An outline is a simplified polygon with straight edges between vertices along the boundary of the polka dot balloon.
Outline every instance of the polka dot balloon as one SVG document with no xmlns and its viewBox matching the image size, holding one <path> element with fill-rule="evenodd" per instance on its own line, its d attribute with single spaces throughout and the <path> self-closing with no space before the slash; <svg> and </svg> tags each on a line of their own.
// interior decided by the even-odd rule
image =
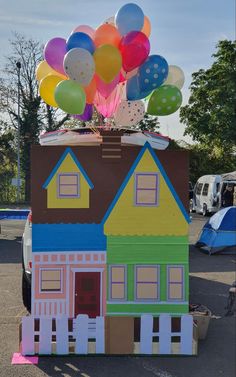
<svg viewBox="0 0 236 377">
<path fill-rule="evenodd" d="M 138 74 L 140 86 L 141 91 L 145 91 L 145 92 L 154 90 L 161 86 L 166 79 L 168 75 L 168 64 L 166 60 L 162 56 L 158 55 L 150 55 L 146 61 L 142 65 L 139 69 Z"/>
<path fill-rule="evenodd" d="M 173 113 L 178 110 L 182 103 L 182 95 L 180 90 L 176 86 L 170 85 L 164 85 L 154 91 L 153 92 L 149 100 L 148 104 L 147 113 L 151 115 L 155 115 L 162 116 L 169 115 Z"/>
<path fill-rule="evenodd" d="M 83 86 L 88 86 L 91 81 L 94 75 L 95 69 L 95 65 L 93 57 L 90 52 L 84 49 L 80 48 L 73 48 L 65 55 L 64 62 L 64 70 L 71 80 L 75 81 Z"/>
<path fill-rule="evenodd" d="M 145 112 L 145 107 L 143 101 L 139 100 L 140 101 L 129 101 L 123 100 L 119 105 L 114 115 L 114 118 L 116 125 L 126 127 L 130 127 L 134 126 L 138 123 L 144 118 Z"/>
</svg>

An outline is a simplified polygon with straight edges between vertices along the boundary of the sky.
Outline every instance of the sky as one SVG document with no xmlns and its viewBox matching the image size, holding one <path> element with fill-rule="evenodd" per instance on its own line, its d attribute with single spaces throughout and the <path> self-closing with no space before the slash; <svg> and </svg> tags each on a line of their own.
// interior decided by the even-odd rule
<svg viewBox="0 0 236 377">
<path fill-rule="evenodd" d="M 148 16 L 151 22 L 152 30 L 150 38 L 151 48 L 151 54 L 162 55 L 170 65 L 178 65 L 185 73 L 185 83 L 182 90 L 183 98 L 183 105 L 188 103 L 189 93 L 189 86 L 191 82 L 191 74 L 202 68 L 206 69 L 210 67 L 213 61 L 212 55 L 216 50 L 216 45 L 219 40 L 226 39 L 235 40 L 235 0 L 134 0 L 142 9 L 144 14 Z M 3 68 L 5 56 L 11 54 L 9 40 L 13 39 L 13 33 L 16 32 L 45 44 L 54 37 L 61 37 L 67 39 L 74 28 L 82 24 L 87 24 L 94 28 L 98 27 L 103 21 L 112 16 L 125 4 L 130 1 L 114 0 L 22 0 L 0 0 L 0 44 L 1 48 L 0 63 L 0 68 Z M 179 110 L 174 114 L 159 118 L 161 125 L 160 132 L 176 140 L 183 139 L 188 142 L 192 142 L 189 137 L 183 137 L 184 128 L 179 119 Z"/>
</svg>

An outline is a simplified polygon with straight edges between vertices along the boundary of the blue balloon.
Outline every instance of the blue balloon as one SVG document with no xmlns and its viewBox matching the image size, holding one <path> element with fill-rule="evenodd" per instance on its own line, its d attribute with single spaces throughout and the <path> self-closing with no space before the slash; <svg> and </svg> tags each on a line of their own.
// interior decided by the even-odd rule
<svg viewBox="0 0 236 377">
<path fill-rule="evenodd" d="M 92 54 L 93 54 L 95 50 L 95 46 L 93 40 L 86 34 L 82 32 L 76 32 L 72 34 L 71 34 L 66 43 L 66 50 L 68 51 L 74 48 L 82 48 L 88 51 Z"/>
<path fill-rule="evenodd" d="M 132 31 L 140 31 L 142 28 L 144 24 L 144 14 L 141 8 L 137 5 L 133 3 L 128 3 L 120 8 L 118 12 L 116 13 L 115 18 L 115 23 L 121 35 L 124 35 Z"/>
<path fill-rule="evenodd" d="M 139 79 L 137 75 L 136 75 L 127 81 L 126 90 L 126 92 L 127 100 L 131 100 L 129 101 L 135 100 L 139 100 L 144 98 L 148 96 L 152 91 L 142 91 L 140 90 Z"/>
<path fill-rule="evenodd" d="M 168 75 L 168 69 L 169 71 L 167 60 L 166 62 L 165 58 L 159 55 L 150 55 L 147 59 L 140 67 L 137 75 L 139 76 L 140 89 L 141 91 L 145 91 L 154 90 L 161 86 L 166 79 Z"/>
</svg>

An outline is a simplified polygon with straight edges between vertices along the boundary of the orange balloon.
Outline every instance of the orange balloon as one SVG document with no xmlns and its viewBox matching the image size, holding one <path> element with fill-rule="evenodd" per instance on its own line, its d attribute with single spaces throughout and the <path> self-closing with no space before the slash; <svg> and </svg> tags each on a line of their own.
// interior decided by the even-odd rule
<svg viewBox="0 0 236 377">
<path fill-rule="evenodd" d="M 119 32 L 116 27 L 110 24 L 103 24 L 97 28 L 95 32 L 94 41 L 96 47 L 106 44 L 112 45 L 118 47 L 121 39 L 121 36 Z"/>
<path fill-rule="evenodd" d="M 144 16 L 144 23 L 143 27 L 141 31 L 143 33 L 148 37 L 150 36 L 151 32 L 151 24 L 149 18 L 146 16 Z"/>
<path fill-rule="evenodd" d="M 96 93 L 97 88 L 96 83 L 95 77 L 94 77 L 88 86 L 84 87 L 84 90 L 86 94 L 86 103 L 91 104 L 92 104 Z"/>
</svg>

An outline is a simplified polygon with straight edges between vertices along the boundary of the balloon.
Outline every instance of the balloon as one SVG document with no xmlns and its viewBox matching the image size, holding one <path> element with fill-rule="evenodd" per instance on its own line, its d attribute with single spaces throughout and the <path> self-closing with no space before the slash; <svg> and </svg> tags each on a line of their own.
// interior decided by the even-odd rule
<svg viewBox="0 0 236 377">
<path fill-rule="evenodd" d="M 63 67 L 63 60 L 66 53 L 66 40 L 62 38 L 54 38 L 47 42 L 47 43 L 44 48 L 44 57 L 48 64 L 56 71 L 64 75 L 65 75 L 65 73 Z"/>
<path fill-rule="evenodd" d="M 117 47 L 119 47 L 120 39 L 121 41 L 121 36 L 115 26 L 113 26 L 109 24 L 103 24 L 96 29 L 94 39 L 95 46 L 98 47 L 104 44 L 108 44 L 113 45 Z"/>
<path fill-rule="evenodd" d="M 112 16 L 108 18 L 102 23 L 105 24 L 109 24 L 113 26 L 115 26 L 115 16 Z"/>
<path fill-rule="evenodd" d="M 70 79 L 75 81 L 84 86 L 89 85 L 93 77 L 95 70 L 95 65 L 94 60 L 91 54 L 87 50 L 80 48 L 75 48 L 70 50 L 69 50 L 64 59 L 64 69 Z"/>
<path fill-rule="evenodd" d="M 132 31 L 122 38 L 120 44 L 119 48 L 121 52 L 122 56 L 122 63 L 123 69 L 127 72 L 131 71 L 142 64 L 147 58 L 149 54 L 150 50 L 150 43 L 146 35 L 141 32 Z"/>
<path fill-rule="evenodd" d="M 79 115 L 78 114 L 74 115 L 73 114 L 73 118 L 78 119 L 84 121 L 88 121 L 92 119 L 93 111 L 93 105 L 89 104 L 86 104 L 83 114 Z"/>
<path fill-rule="evenodd" d="M 36 69 L 36 78 L 39 82 L 40 81 L 49 74 L 58 76 L 62 78 L 63 79 L 67 79 L 67 76 L 65 76 L 56 71 L 51 67 L 50 67 L 46 61 L 47 60 L 42 60 L 38 65 Z"/>
<path fill-rule="evenodd" d="M 58 105 L 61 109 L 67 113 L 72 114 L 82 114 L 84 111 L 86 103 L 86 97 L 85 93 L 83 89 L 78 83 L 71 80 L 67 80 L 59 83 L 56 88 L 55 93 L 55 99 Z"/>
<path fill-rule="evenodd" d="M 113 115 L 117 108 L 121 100 L 125 87 L 125 83 L 119 83 L 115 89 L 113 91 L 108 98 L 105 98 L 97 91 L 96 95 L 94 99 L 94 103 L 98 112 L 101 113 L 104 117 L 109 118 Z"/>
<path fill-rule="evenodd" d="M 151 32 L 151 24 L 149 18 L 146 16 L 144 16 L 144 23 L 143 27 L 141 31 L 143 33 L 148 37 L 150 36 Z"/>
<path fill-rule="evenodd" d="M 92 39 L 93 39 L 95 34 L 95 30 L 91 27 L 88 25 L 80 25 L 76 27 L 72 32 L 73 33 L 77 32 L 81 32 L 86 34 Z"/>
<path fill-rule="evenodd" d="M 120 74 L 118 74 L 110 83 L 106 83 L 102 80 L 96 74 L 95 80 L 96 78 L 97 89 L 102 96 L 106 98 L 110 95 L 119 82 L 120 78 Z"/>
<path fill-rule="evenodd" d="M 152 55 L 148 57 L 148 58 L 140 68 L 138 73 L 140 84 L 140 89 L 143 91 L 150 91 L 155 89 L 159 87 L 166 79 L 168 75 L 168 64 L 167 62 L 162 56 L 158 55 Z"/>
<path fill-rule="evenodd" d="M 94 77 L 88 86 L 84 87 L 84 89 L 86 96 L 86 100 L 87 104 L 92 104 L 96 93 L 96 89 L 97 90 L 95 77 Z"/>
<path fill-rule="evenodd" d="M 129 101 L 123 100 L 119 105 L 114 115 L 114 119 L 116 124 L 121 126 L 128 127 L 134 126 L 142 120 L 144 116 L 145 112 L 145 107 L 143 101 Z"/>
<path fill-rule="evenodd" d="M 103 81 L 107 83 L 110 83 L 120 71 L 122 63 L 122 58 L 120 53 L 118 49 L 114 46 L 107 44 L 101 46 L 97 48 L 94 54 L 94 58 L 95 62 L 96 72 Z"/>
<path fill-rule="evenodd" d="M 166 84 L 173 85 L 179 88 L 180 89 L 182 89 L 183 86 L 185 81 L 184 73 L 180 67 L 174 65 L 170 65 L 169 68 L 169 70 L 167 78 L 164 83 L 166 86 Z"/>
<path fill-rule="evenodd" d="M 86 34 L 82 32 L 76 32 L 72 34 L 71 34 L 69 38 L 67 39 L 66 44 L 66 50 L 68 51 L 74 48 L 82 48 L 89 51 L 92 55 L 94 53 L 95 47 L 92 39 Z"/>
<path fill-rule="evenodd" d="M 137 5 L 132 3 L 128 3 L 120 8 L 116 14 L 115 17 L 115 22 L 118 29 L 121 35 L 125 35 L 131 31 L 139 31 L 142 29 L 144 22 L 144 14 L 141 8 Z"/>
<path fill-rule="evenodd" d="M 48 75 L 40 81 L 39 88 L 39 92 L 41 97 L 45 102 L 47 104 L 54 107 L 58 107 L 58 105 L 56 101 L 55 100 L 54 95 L 57 84 L 58 84 L 62 81 L 63 81 L 62 77 L 54 75 Z"/>
<path fill-rule="evenodd" d="M 126 95 L 128 100 L 139 100 L 144 98 L 148 96 L 152 91 L 141 91 L 140 86 L 140 84 L 138 76 L 136 75 L 127 81 L 126 90 Z"/>
<path fill-rule="evenodd" d="M 182 95 L 180 90 L 176 87 L 172 85 L 163 85 L 157 89 L 153 92 L 150 99 L 149 99 L 147 111 L 150 115 L 158 115 L 160 116 L 165 115 L 169 115 L 173 113 L 178 110 L 181 105 L 182 101 Z"/>
</svg>

